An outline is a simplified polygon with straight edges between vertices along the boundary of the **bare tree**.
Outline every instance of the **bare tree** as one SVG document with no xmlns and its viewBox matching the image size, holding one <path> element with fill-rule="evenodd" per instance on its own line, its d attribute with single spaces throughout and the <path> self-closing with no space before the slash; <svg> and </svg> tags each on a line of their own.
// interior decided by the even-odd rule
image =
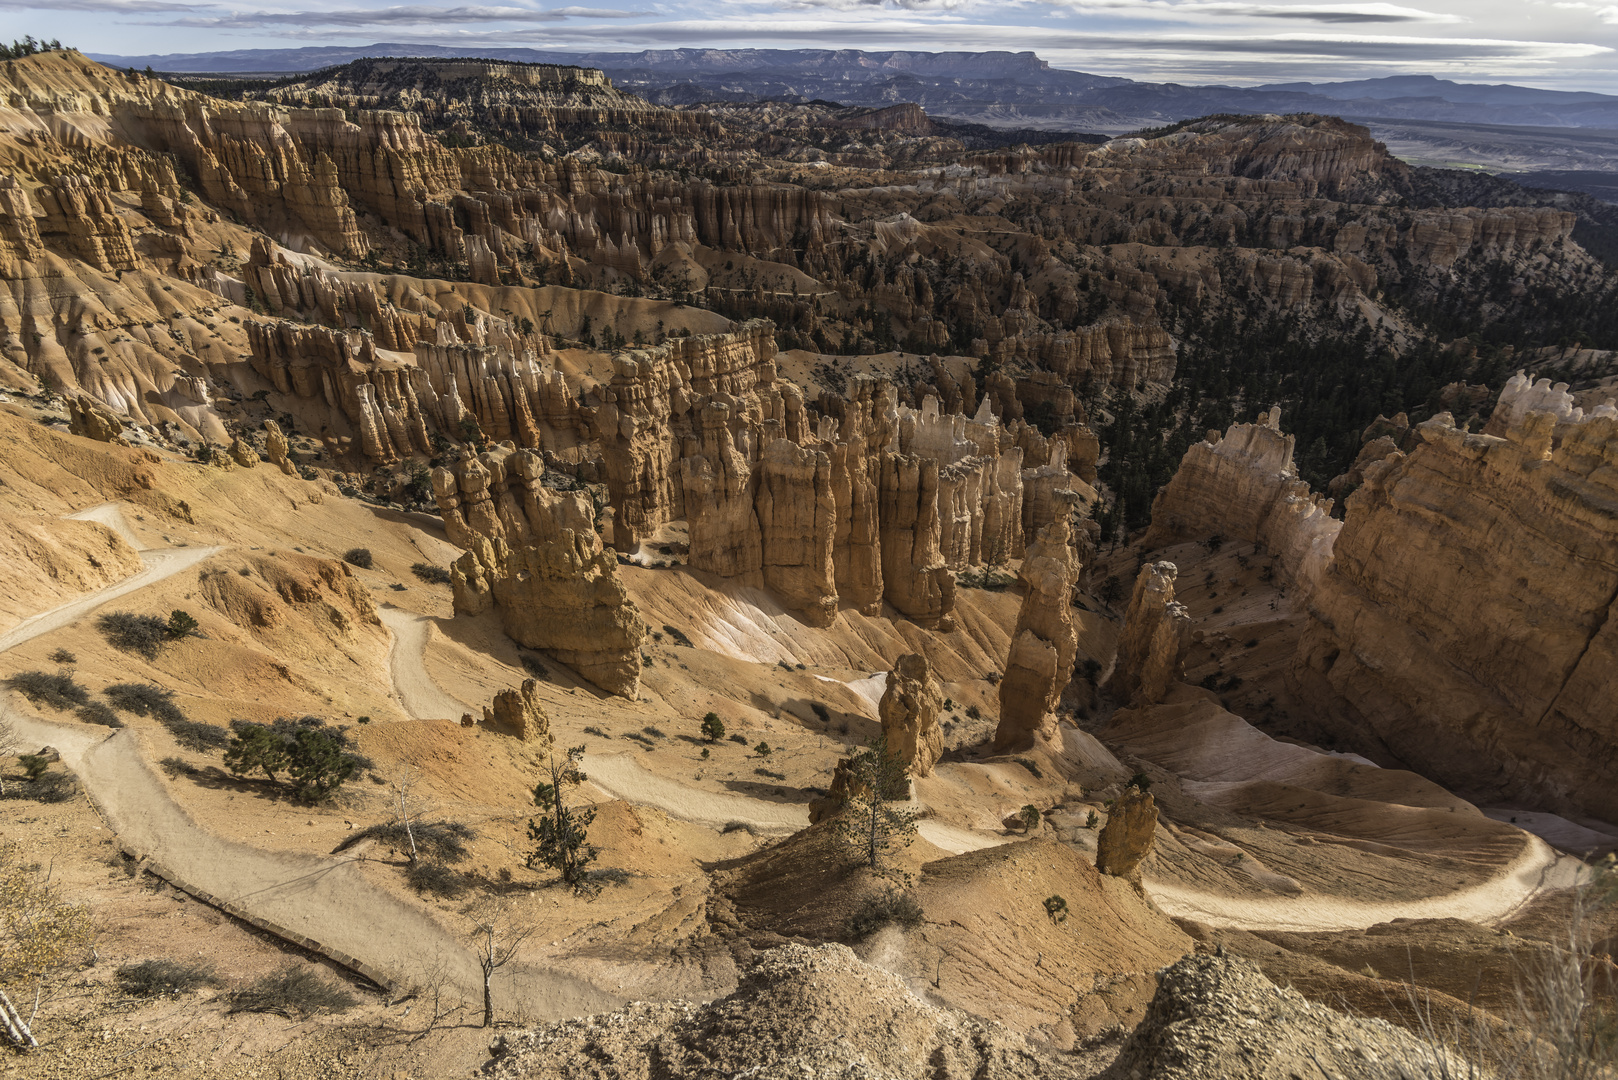
<svg viewBox="0 0 1618 1080">
<path fill-rule="evenodd" d="M 395 811 L 399 821 L 406 833 L 410 848 L 410 861 L 413 865 L 419 860 L 419 854 L 410 815 L 412 798 L 411 792 L 416 780 L 415 770 L 407 769 L 393 780 L 390 787 L 395 799 Z"/>
<path fill-rule="evenodd" d="M 518 924 L 512 916 L 509 906 L 501 901 L 490 899 L 470 905 L 465 911 L 477 921 L 472 933 L 473 945 L 482 973 L 484 1015 L 482 1027 L 492 1027 L 494 1011 L 492 992 L 492 982 L 495 972 L 510 963 L 525 940 L 535 932 L 535 926 Z"/>
<path fill-rule="evenodd" d="M 20 745 L 15 726 L 8 716 L 0 711 L 0 761 L 16 756 Z M 0 796 L 4 796 L 5 792 L 4 774 L 0 772 Z"/>
<path fill-rule="evenodd" d="M 411 983 L 406 997 L 414 1000 L 426 1014 L 423 1028 L 412 1037 L 411 1042 L 419 1041 L 436 1029 L 445 1018 L 465 1007 L 465 1003 L 457 990 L 448 961 L 444 955 L 438 954 L 429 959 L 418 960 L 419 974 Z M 407 1006 L 406 1015 L 411 1010 Z"/>
</svg>

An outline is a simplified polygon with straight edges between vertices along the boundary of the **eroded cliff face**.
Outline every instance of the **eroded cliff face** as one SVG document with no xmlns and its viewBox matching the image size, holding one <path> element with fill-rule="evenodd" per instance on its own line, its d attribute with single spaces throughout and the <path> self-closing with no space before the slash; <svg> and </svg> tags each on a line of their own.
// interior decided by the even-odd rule
<svg viewBox="0 0 1618 1080">
<path fill-rule="evenodd" d="M 547 651 L 605 692 L 634 699 L 638 692 L 641 667 L 640 651 L 647 637 L 647 626 L 618 578 L 616 560 L 602 549 L 594 532 L 582 535 L 565 528 L 558 538 L 515 548 L 503 540 L 478 537 L 470 550 L 457 561 L 451 573 L 457 614 L 477 614 L 494 607 L 508 636 L 526 646 Z"/>
<path fill-rule="evenodd" d="M 944 749 L 943 735 L 939 719 L 943 709 L 943 694 L 925 656 L 921 654 L 904 654 L 896 662 L 879 703 L 878 712 L 889 756 L 902 763 L 911 778 L 930 776 Z"/>
<path fill-rule="evenodd" d="M 1316 701 L 1363 725 L 1404 761 L 1463 792 L 1606 817 L 1618 814 L 1611 778 L 1618 767 L 1618 730 L 1608 692 L 1618 660 L 1618 624 L 1611 618 L 1618 593 L 1618 490 L 1612 465 L 1618 460 L 1618 419 L 1606 414 L 1560 424 L 1566 434 L 1557 442 L 1558 412 L 1528 410 L 1506 425 L 1505 436 L 1469 435 L 1453 427 L 1446 413 L 1417 427 L 1421 445 L 1366 468 L 1363 485 L 1350 498 L 1330 568 L 1308 599 L 1311 624 L 1299 648 L 1295 675 Z M 1502 410 L 1514 415 L 1513 400 L 1503 396 Z"/>
<path fill-rule="evenodd" d="M 1261 545 L 1282 562 L 1290 579 L 1311 588 L 1329 561 L 1341 521 L 1331 517 L 1332 500 L 1312 493 L 1307 483 L 1297 478 L 1293 455 L 1294 437 L 1280 432 L 1280 410 L 1276 406 L 1257 424 L 1235 424 L 1222 436 L 1212 430 L 1205 441 L 1190 447 L 1178 471 L 1154 501 L 1151 525 L 1141 543 L 1148 550 L 1180 541 L 1217 535 Z"/>
</svg>

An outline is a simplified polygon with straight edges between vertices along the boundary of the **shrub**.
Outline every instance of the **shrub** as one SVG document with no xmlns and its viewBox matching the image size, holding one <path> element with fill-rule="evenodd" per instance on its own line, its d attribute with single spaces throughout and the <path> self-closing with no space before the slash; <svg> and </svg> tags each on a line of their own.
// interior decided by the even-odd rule
<svg viewBox="0 0 1618 1080">
<path fill-rule="evenodd" d="M 761 757 L 767 759 L 772 752 L 772 749 L 767 742 L 762 741 L 753 748 L 755 753 Z"/>
<path fill-rule="evenodd" d="M 154 659 L 162 645 L 170 640 L 169 623 L 156 616 L 135 614 L 127 612 L 117 612 L 100 615 L 97 620 L 97 627 L 113 646 L 121 650 L 136 653 L 149 660 Z"/>
<path fill-rule="evenodd" d="M 975 704 L 968 706 L 965 711 L 965 715 L 970 719 L 975 720 L 981 719 L 981 709 Z"/>
<path fill-rule="evenodd" d="M 729 741 L 746 746 L 746 737 L 738 733 L 729 735 Z"/>
<path fill-rule="evenodd" d="M 1039 826 L 1042 821 L 1042 815 L 1038 808 L 1029 803 L 1020 809 L 1018 816 L 1025 832 L 1030 832 Z"/>
<path fill-rule="evenodd" d="M 288 784 L 297 800 L 313 804 L 326 800 L 356 771 L 367 764 L 365 759 L 347 751 L 348 738 L 341 730 L 327 728 L 321 718 L 308 716 L 297 720 L 279 718 L 270 726 L 241 721 L 232 721 L 235 738 L 230 741 L 225 752 L 225 765 L 240 776 L 262 769 L 273 782 L 280 782 L 277 772 L 285 770 Z"/>
<path fill-rule="evenodd" d="M 70 665 L 75 664 L 77 659 L 75 654 L 63 648 L 57 648 L 50 653 L 47 658 L 52 662 L 62 665 Z"/>
<path fill-rule="evenodd" d="M 447 899 L 459 899 L 469 890 L 469 885 L 464 875 L 451 868 L 438 863 L 417 860 L 405 869 L 406 881 L 419 893 L 425 893 Z"/>
<path fill-rule="evenodd" d="M 1069 913 L 1068 905 L 1064 897 L 1058 894 L 1054 894 L 1043 901 L 1043 905 L 1049 918 L 1054 922 L 1066 922 Z"/>
<path fill-rule="evenodd" d="M 649 725 L 642 728 L 642 731 L 646 734 L 658 738 L 666 738 L 665 733 L 656 727 Z"/>
<path fill-rule="evenodd" d="M 682 631 L 670 625 L 664 625 L 662 629 L 666 633 L 679 645 L 687 647 L 694 647 L 691 639 Z"/>
<path fill-rule="evenodd" d="M 815 700 L 810 706 L 813 713 L 822 724 L 829 724 L 831 720 L 829 709 L 821 702 Z"/>
<path fill-rule="evenodd" d="M 172 994 L 177 995 L 220 984 L 211 965 L 161 959 L 123 965 L 116 970 L 115 979 L 124 992 L 137 997 L 154 997 Z"/>
<path fill-rule="evenodd" d="M 864 938 L 890 924 L 895 923 L 908 929 L 919 926 L 923 922 L 924 912 L 912 894 L 894 888 L 890 888 L 881 894 L 867 897 L 850 917 L 847 924 L 848 936 L 855 941 Z"/>
<path fill-rule="evenodd" d="M 188 775 L 195 775 L 199 770 L 184 759 L 174 755 L 170 755 L 161 759 L 158 764 L 165 774 L 171 778 L 175 778 L 181 774 Z"/>
<path fill-rule="evenodd" d="M 356 547 L 345 552 L 342 557 L 345 562 L 364 569 L 372 569 L 374 561 L 373 556 L 369 549 Z"/>
<path fill-rule="evenodd" d="M 1035 779 L 1042 779 L 1043 775 L 1042 771 L 1037 764 L 1027 757 L 1015 757 L 1014 761 L 1029 771 Z"/>
<path fill-rule="evenodd" d="M 200 636 L 200 625 L 196 619 L 186 611 L 179 609 L 174 609 L 171 613 L 166 626 L 166 631 L 169 637 L 176 639 L 192 636 Z"/>
<path fill-rule="evenodd" d="M 103 692 L 114 708 L 139 716 L 150 716 L 166 725 L 186 722 L 185 714 L 173 703 L 174 692 L 155 685 L 130 683 L 109 685 Z"/>
<path fill-rule="evenodd" d="M 39 780 L 48 768 L 51 763 L 50 759 L 41 755 L 21 755 L 18 759 L 27 779 L 31 782 Z"/>
<path fill-rule="evenodd" d="M 81 721 L 113 728 L 120 728 L 125 725 L 112 708 L 103 702 L 90 702 L 76 709 L 76 714 Z"/>
<path fill-rule="evenodd" d="M 521 658 L 522 667 L 536 679 L 548 680 L 550 672 L 536 657 L 524 654 Z"/>
<path fill-rule="evenodd" d="M 19 692 L 32 703 L 47 706 L 58 711 L 89 703 L 89 691 L 77 683 L 70 672 L 49 673 L 37 671 L 20 672 L 6 680 L 8 686 Z"/>
<path fill-rule="evenodd" d="M 229 995 L 230 1013 L 248 1012 L 271 1013 L 297 1020 L 323 1012 L 347 1009 L 358 1004 L 358 1000 L 344 989 L 322 978 L 309 969 L 293 965 L 261 978 Z"/>
<path fill-rule="evenodd" d="M 587 734 L 603 738 L 611 737 L 605 731 L 595 726 L 586 726 L 583 731 Z"/>
<path fill-rule="evenodd" d="M 702 735 L 709 742 L 715 742 L 724 737 L 725 733 L 725 727 L 720 717 L 715 712 L 709 711 L 702 719 L 700 729 Z"/>
<path fill-rule="evenodd" d="M 432 564 L 418 562 L 412 565 L 411 569 L 413 574 L 424 582 L 431 584 L 449 584 L 451 580 L 451 573 L 445 568 Z"/>
<path fill-rule="evenodd" d="M 1143 794 L 1149 791 L 1152 783 L 1145 773 L 1141 772 L 1133 775 L 1126 785 L 1126 790 L 1129 788 L 1138 788 Z"/>
<path fill-rule="evenodd" d="M 755 770 L 755 774 L 779 781 L 784 781 L 786 778 L 784 774 L 760 767 Z"/>
<path fill-rule="evenodd" d="M 408 850 L 412 833 L 420 861 L 429 860 L 452 863 L 464 862 L 471 854 L 466 842 L 476 838 L 476 831 L 460 822 L 417 822 L 412 824 L 408 833 L 404 825 L 396 820 L 371 826 L 351 834 L 338 846 L 337 851 L 347 850 L 363 840 L 373 839 L 401 850 Z"/>
</svg>

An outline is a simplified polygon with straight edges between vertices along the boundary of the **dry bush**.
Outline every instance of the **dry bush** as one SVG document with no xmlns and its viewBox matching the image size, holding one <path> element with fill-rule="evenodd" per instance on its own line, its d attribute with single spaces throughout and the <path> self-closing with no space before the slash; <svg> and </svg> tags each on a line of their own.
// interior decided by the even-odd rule
<svg viewBox="0 0 1618 1080">
<path fill-rule="evenodd" d="M 411 568 L 412 572 L 416 577 L 424 582 L 432 584 L 449 584 L 451 580 L 451 574 L 447 569 L 433 564 L 423 563 L 414 563 Z"/>
<path fill-rule="evenodd" d="M 100 615 L 97 620 L 97 626 L 112 645 L 121 650 L 136 653 L 149 660 L 154 659 L 162 646 L 171 640 L 168 621 L 156 616 L 135 614 L 127 612 L 117 612 Z"/>
<path fill-rule="evenodd" d="M 115 978 L 120 988 L 132 996 L 153 997 L 172 994 L 176 995 L 220 985 L 212 965 L 164 959 L 155 959 L 124 965 L 116 969 Z"/>
<path fill-rule="evenodd" d="M 308 968 L 294 964 L 259 979 L 229 994 L 230 1012 L 274 1013 L 295 1021 L 320 1013 L 344 1010 L 358 1005 L 358 999 L 342 987 L 323 978 Z"/>
<path fill-rule="evenodd" d="M 897 924 L 906 928 L 914 928 L 922 923 L 924 916 L 923 910 L 912 894 L 889 887 L 882 893 L 866 897 L 848 920 L 847 931 L 850 938 L 856 940 L 864 938 L 890 924 Z"/>
<path fill-rule="evenodd" d="M 86 704 L 89 700 L 89 691 L 76 682 L 71 672 L 63 671 L 52 673 L 37 671 L 26 671 L 12 676 L 6 680 L 7 685 L 20 693 L 33 704 L 46 706 L 59 711 Z"/>
</svg>

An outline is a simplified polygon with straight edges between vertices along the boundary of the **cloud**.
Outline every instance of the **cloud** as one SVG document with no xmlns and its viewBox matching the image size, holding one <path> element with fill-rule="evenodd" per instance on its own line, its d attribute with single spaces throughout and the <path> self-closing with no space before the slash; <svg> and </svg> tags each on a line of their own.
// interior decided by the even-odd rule
<svg viewBox="0 0 1618 1080">
<path fill-rule="evenodd" d="M 137 14 L 201 11 L 210 9 L 212 5 L 204 5 L 165 2 L 165 0 L 0 0 L 0 10 L 27 10 L 82 11 Z"/>
<path fill-rule="evenodd" d="M 624 19 L 645 16 L 649 12 L 572 7 L 548 9 L 502 6 L 474 6 L 440 7 L 425 5 L 398 5 L 382 8 L 318 9 L 236 12 L 215 16 L 172 20 L 171 25 L 205 28 L 230 29 L 272 26 L 315 27 L 351 27 L 417 25 L 428 24 L 548 23 L 575 18 L 602 19 Z"/>
</svg>

